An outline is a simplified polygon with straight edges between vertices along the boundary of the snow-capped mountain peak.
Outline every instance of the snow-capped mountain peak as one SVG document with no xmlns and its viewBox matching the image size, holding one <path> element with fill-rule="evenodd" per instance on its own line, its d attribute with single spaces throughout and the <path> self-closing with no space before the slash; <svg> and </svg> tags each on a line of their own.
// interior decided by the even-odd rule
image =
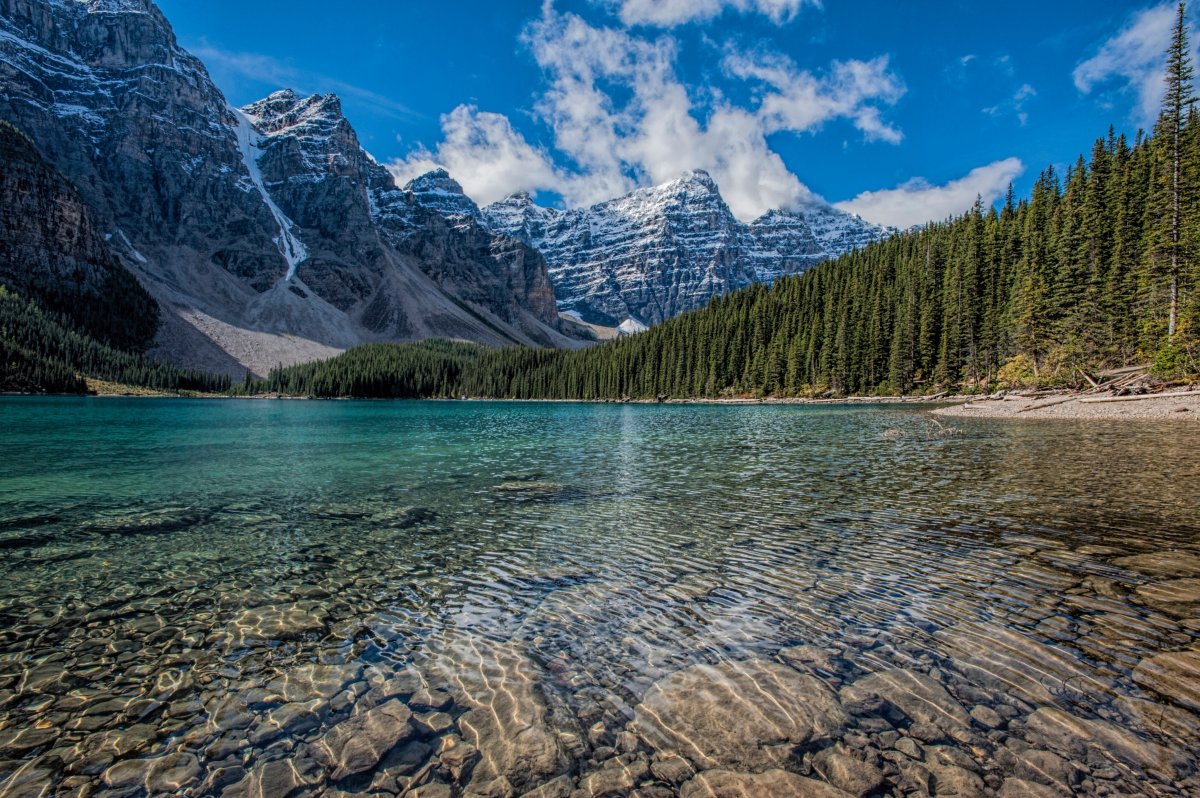
<svg viewBox="0 0 1200 798">
<path fill-rule="evenodd" d="M 479 208 L 464 192 L 460 184 L 452 178 L 446 170 L 439 168 L 416 177 L 404 186 L 404 191 L 411 193 L 418 204 L 449 217 L 467 216 L 477 220 L 482 218 Z"/>
<path fill-rule="evenodd" d="M 148 13 L 148 0 L 71 0 L 74 4 L 83 6 L 88 13 Z"/>
<path fill-rule="evenodd" d="M 783 275 L 799 273 L 814 264 L 883 237 L 887 231 L 818 201 L 791 209 L 772 210 L 747 225 L 734 217 L 713 178 L 704 170 L 693 170 L 665 183 L 636 190 L 624 196 L 585 208 L 564 211 L 537 206 L 526 192 L 515 194 L 482 209 L 482 218 L 493 230 L 519 238 L 540 249 L 548 262 L 560 309 L 593 323 L 616 326 L 630 319 L 655 324 L 685 311 L 704 306 L 711 297 L 757 282 L 770 282 Z"/>
</svg>

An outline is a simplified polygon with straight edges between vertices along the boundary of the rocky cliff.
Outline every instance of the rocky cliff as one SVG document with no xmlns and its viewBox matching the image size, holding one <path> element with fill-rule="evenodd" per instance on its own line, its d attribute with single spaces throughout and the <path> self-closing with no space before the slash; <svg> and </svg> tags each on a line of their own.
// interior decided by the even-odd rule
<svg viewBox="0 0 1200 798">
<path fill-rule="evenodd" d="M 96 337 L 125 349 L 143 349 L 151 343 L 158 328 L 159 306 L 123 266 L 93 219 L 90 209 L 67 179 L 43 158 L 31 141 L 13 126 L 0 121 L 0 241 L 0 284 L 72 320 L 75 325 Z"/>
<path fill-rule="evenodd" d="M 50 162 L 72 181 L 120 256 L 166 311 L 157 351 L 176 362 L 235 372 L 325 356 L 358 342 L 443 336 L 499 344 L 521 343 L 570 345 L 547 308 L 545 262 L 526 245 L 441 215 L 416 201 L 364 152 L 334 96 L 302 97 L 283 91 L 241 110 L 231 108 L 197 59 L 178 46 L 167 20 L 149 0 L 0 0 L 0 116 L 27 132 Z"/>
<path fill-rule="evenodd" d="M 655 323 L 706 304 L 711 297 L 757 282 L 769 282 L 782 275 L 798 273 L 812 265 L 880 238 L 886 231 L 855 216 L 818 203 L 790 210 L 774 210 L 747 225 L 734 217 L 708 173 L 696 170 L 664 184 L 587 208 L 564 211 L 537 206 L 527 194 L 516 194 L 482 209 L 483 220 L 493 229 L 537 246 L 548 262 L 560 310 L 593 323 L 616 326 L 630 320 L 632 327 Z"/>
</svg>

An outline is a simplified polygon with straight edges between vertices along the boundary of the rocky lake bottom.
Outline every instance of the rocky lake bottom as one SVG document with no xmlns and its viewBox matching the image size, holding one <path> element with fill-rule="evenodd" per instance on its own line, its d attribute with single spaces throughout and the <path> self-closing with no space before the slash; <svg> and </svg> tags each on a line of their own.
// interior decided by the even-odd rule
<svg viewBox="0 0 1200 798">
<path fill-rule="evenodd" d="M 299 796 L 761 798 L 873 796 L 1200 796 L 1200 433 L 1169 424 L 943 419 L 911 407 L 676 407 L 487 403 L 287 402 L 0 398 L 0 796 Z"/>
</svg>

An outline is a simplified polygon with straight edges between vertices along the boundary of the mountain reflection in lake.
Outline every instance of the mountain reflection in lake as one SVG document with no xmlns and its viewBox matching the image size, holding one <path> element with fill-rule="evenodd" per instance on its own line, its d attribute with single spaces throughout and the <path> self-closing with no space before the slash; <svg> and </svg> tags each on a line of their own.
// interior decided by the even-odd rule
<svg viewBox="0 0 1200 798">
<path fill-rule="evenodd" d="M 549 404 L 0 399 L 0 795 L 457 796 L 911 796 L 1200 795 L 1200 469 L 1196 431 L 1171 425 L 962 420 L 952 428 L 913 408 L 801 406 L 676 407 Z"/>
</svg>

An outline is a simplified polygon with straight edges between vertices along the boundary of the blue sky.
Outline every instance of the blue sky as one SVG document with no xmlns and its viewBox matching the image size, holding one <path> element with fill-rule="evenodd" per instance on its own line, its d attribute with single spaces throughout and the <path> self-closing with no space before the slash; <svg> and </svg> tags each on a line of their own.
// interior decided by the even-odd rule
<svg viewBox="0 0 1200 798">
<path fill-rule="evenodd" d="M 978 193 L 993 201 L 1011 179 L 1023 193 L 1046 164 L 1066 165 L 1112 124 L 1130 135 L 1153 120 L 1174 4 L 1070 0 L 981 2 L 854 2 L 799 0 L 558 0 L 552 3 L 468 0 L 385 2 L 158 0 L 183 45 L 199 55 L 234 105 L 246 104 L 280 87 L 338 94 L 366 149 L 403 179 L 435 164 L 445 165 L 481 204 L 518 190 L 530 191 L 547 204 L 585 205 L 698 168 L 709 169 L 736 214 L 748 220 L 771 207 L 802 203 L 814 194 L 879 222 L 906 225 L 963 211 Z"/>
</svg>

